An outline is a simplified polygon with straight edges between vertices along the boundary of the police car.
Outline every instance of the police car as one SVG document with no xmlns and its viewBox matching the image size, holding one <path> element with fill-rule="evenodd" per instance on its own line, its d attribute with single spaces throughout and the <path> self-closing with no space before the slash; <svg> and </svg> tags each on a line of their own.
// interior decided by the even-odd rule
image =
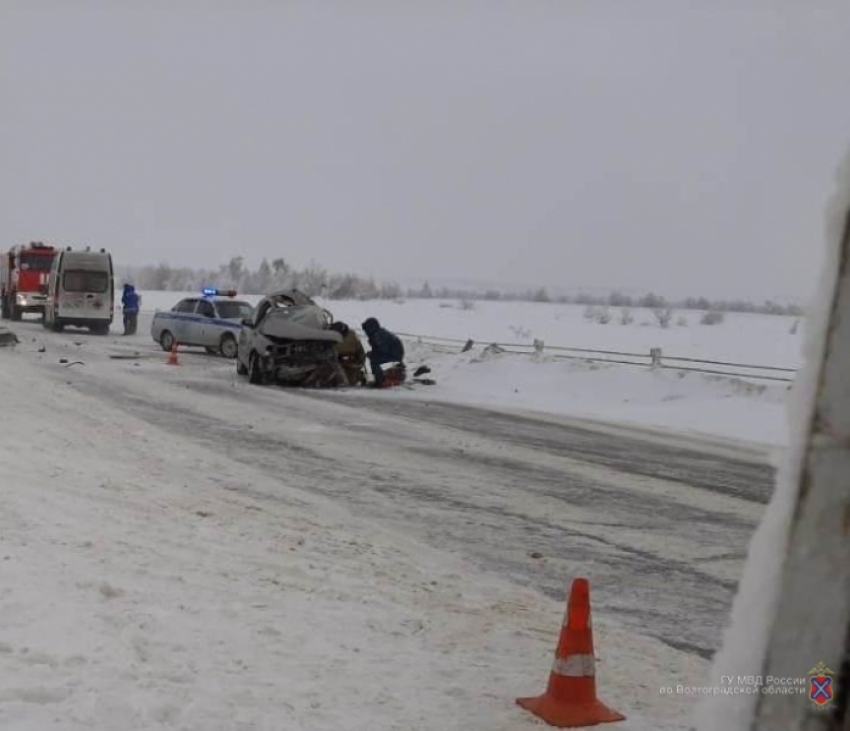
<svg viewBox="0 0 850 731">
<path fill-rule="evenodd" d="M 158 311 L 154 316 L 151 327 L 151 336 L 165 351 L 170 351 L 175 342 L 181 345 L 202 346 L 212 353 L 219 353 L 228 358 L 235 358 L 237 354 L 237 339 L 242 327 L 242 321 L 251 315 L 253 308 L 249 303 L 233 299 L 237 294 L 234 290 L 223 291 L 213 288 L 204 288 L 202 296 L 183 299 L 169 311 Z"/>
</svg>

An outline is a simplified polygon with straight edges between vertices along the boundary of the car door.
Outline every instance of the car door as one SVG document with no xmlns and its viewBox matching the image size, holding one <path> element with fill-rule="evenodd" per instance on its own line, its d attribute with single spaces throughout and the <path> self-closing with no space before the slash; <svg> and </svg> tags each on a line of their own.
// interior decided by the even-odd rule
<svg viewBox="0 0 850 731">
<path fill-rule="evenodd" d="M 218 330 L 214 323 L 216 316 L 216 311 L 213 303 L 207 300 L 199 300 L 196 311 L 198 316 L 195 327 L 197 330 L 197 339 L 192 342 L 208 347 L 213 347 L 218 345 Z"/>
<path fill-rule="evenodd" d="M 54 259 L 48 278 L 48 288 L 47 301 L 45 309 L 45 321 L 48 325 L 53 322 L 55 317 L 55 308 L 57 296 L 57 289 L 61 268 L 61 263 L 64 252 L 60 251 Z"/>
<path fill-rule="evenodd" d="M 195 312 L 198 301 L 198 298 L 190 298 L 180 301 L 172 310 L 168 326 L 177 342 L 183 344 L 195 344 L 192 339 L 194 322 L 198 319 Z"/>
<path fill-rule="evenodd" d="M 76 317 L 86 321 L 91 320 L 106 320 L 111 319 L 111 311 L 109 307 L 111 301 L 109 272 L 104 268 L 94 268 L 102 263 L 86 262 L 87 268 L 68 270 L 63 274 L 64 299 L 74 301 Z"/>
<path fill-rule="evenodd" d="M 268 311 L 270 304 L 268 300 L 264 298 L 257 305 L 249 317 L 244 320 L 249 325 L 243 325 L 238 336 L 238 357 L 243 367 L 247 367 L 249 358 L 251 353 L 255 348 L 255 342 L 258 335 L 257 328 Z"/>
</svg>

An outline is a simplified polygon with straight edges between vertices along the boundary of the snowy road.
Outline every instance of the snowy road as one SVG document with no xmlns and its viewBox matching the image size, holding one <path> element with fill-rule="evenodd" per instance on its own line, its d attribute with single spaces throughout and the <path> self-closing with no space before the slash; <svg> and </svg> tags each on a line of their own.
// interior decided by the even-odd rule
<svg viewBox="0 0 850 731">
<path fill-rule="evenodd" d="M 331 497 L 347 509 L 394 526 L 560 600 L 567 578 L 581 573 L 593 578 L 597 608 L 620 616 L 630 625 L 673 646 L 708 657 L 719 642 L 719 633 L 733 596 L 745 548 L 772 487 L 772 468 L 737 455 L 698 450 L 699 444 L 672 444 L 633 435 L 447 404 L 393 400 L 391 394 L 355 398 L 251 387 L 235 377 L 232 364 L 194 353 L 183 358 L 202 368 L 203 378 L 191 366 L 171 375 L 166 384 L 158 377 L 127 380 L 119 369 L 116 378 L 79 378 L 77 387 L 175 435 L 215 449 L 236 462 L 258 467 L 278 477 L 284 462 L 287 482 Z"/>
<path fill-rule="evenodd" d="M 249 386 L 235 376 L 233 364 L 199 353 L 182 354 L 182 368 L 165 368 L 164 355 L 143 337 L 129 339 L 47 334 L 28 322 L 18 329 L 23 341 L 14 358 L 31 360 L 47 378 L 73 390 L 84 403 L 99 404 L 163 434 L 176 450 L 198 449 L 214 453 L 245 479 L 229 484 L 228 491 L 266 511 L 289 511 L 293 504 L 293 493 L 320 497 L 342 513 L 477 569 L 470 581 L 504 582 L 563 603 L 567 582 L 576 575 L 591 578 L 595 614 L 651 642 L 658 639 L 692 668 L 717 648 L 749 540 L 771 490 L 772 472 L 759 453 L 735 445 L 701 443 L 681 435 L 675 439 L 559 419 L 481 410 L 457 405 L 394 399 L 392 394 L 307 393 Z M 172 454 L 158 454 L 157 472 L 167 471 Z"/>
<path fill-rule="evenodd" d="M 396 487 L 374 487 L 364 469 L 359 490 L 379 493 L 352 499 L 342 490 L 329 491 L 374 515 L 395 521 L 402 515 L 409 529 L 425 535 L 436 545 L 449 545 L 485 566 L 560 600 L 565 577 L 584 572 L 594 578 L 598 607 L 622 617 L 626 624 L 681 649 L 709 657 L 719 641 L 718 631 L 734 594 L 740 562 L 760 514 L 759 504 L 768 502 L 773 483 L 773 469 L 748 454 L 719 454 L 698 446 L 649 441 L 642 435 L 439 403 L 395 402 L 390 399 L 358 399 L 358 405 L 402 420 L 380 436 L 388 465 L 406 458 L 420 467 L 403 475 Z M 417 430 L 412 434 L 404 421 L 432 425 L 440 431 Z M 421 515 L 429 515 L 429 525 L 419 525 Z M 542 555 L 540 562 L 528 561 L 531 553 Z"/>
<path fill-rule="evenodd" d="M 275 477 L 285 461 L 287 482 L 329 496 L 359 514 L 380 521 L 473 560 L 481 566 L 561 600 L 567 577 L 585 573 L 594 581 L 596 607 L 622 617 L 628 625 L 677 647 L 708 657 L 719 642 L 719 632 L 731 602 L 745 548 L 759 516 L 758 502 L 766 500 L 772 475 L 767 467 L 580 429 L 456 406 L 363 399 L 348 402 L 234 383 L 229 368 L 216 379 L 180 379 L 181 389 L 198 397 L 178 408 L 169 404 L 167 389 L 157 398 L 87 382 L 80 387 L 109 399 L 125 411 L 178 435 L 214 447 L 234 461 L 261 467 Z M 253 434 L 245 440 L 245 428 L 254 425 Z M 216 414 L 227 414 L 226 421 L 216 421 Z"/>
</svg>

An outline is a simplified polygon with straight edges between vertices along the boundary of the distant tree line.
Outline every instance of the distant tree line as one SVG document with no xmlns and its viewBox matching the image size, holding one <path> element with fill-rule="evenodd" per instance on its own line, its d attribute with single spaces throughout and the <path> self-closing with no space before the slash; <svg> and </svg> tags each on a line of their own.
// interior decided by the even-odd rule
<svg viewBox="0 0 850 731">
<path fill-rule="evenodd" d="M 214 270 L 170 267 L 166 262 L 157 265 L 125 268 L 118 273 L 126 280 L 131 280 L 140 289 L 167 291 L 198 291 L 207 285 L 235 289 L 242 294 L 264 294 L 277 289 L 298 289 L 308 295 L 340 300 L 347 299 L 367 300 L 384 299 L 396 300 L 405 297 L 413 299 L 452 299 L 464 301 L 515 301 L 571 304 L 623 308 L 644 308 L 655 310 L 679 309 L 718 312 L 736 312 L 794 316 L 801 316 L 804 310 L 797 304 L 781 304 L 769 300 L 761 303 L 743 300 L 719 300 L 702 297 L 690 297 L 683 300 L 669 300 L 652 292 L 639 296 L 628 295 L 618 291 L 605 294 L 552 295 L 543 287 L 516 292 L 508 292 L 496 289 L 479 290 L 442 287 L 432 289 L 427 280 L 421 287 L 404 290 L 396 283 L 384 282 L 352 273 L 332 273 L 314 263 L 303 269 L 292 268 L 284 258 L 263 259 L 256 271 L 246 267 L 243 257 L 238 256 Z"/>
<path fill-rule="evenodd" d="M 245 266 L 244 257 L 237 256 L 215 270 L 176 268 L 163 263 L 153 266 L 128 267 L 120 272 L 125 279 L 131 280 L 138 289 L 165 291 L 198 291 L 207 286 L 212 286 L 224 289 L 231 288 L 243 294 L 262 294 L 281 289 L 297 289 L 312 297 L 321 296 L 333 299 L 396 299 L 403 296 L 401 286 L 391 283 L 378 283 L 371 277 L 366 278 L 352 273 L 342 274 L 329 273 L 326 269 L 314 263 L 303 269 L 292 268 L 284 258 L 263 259 L 255 271 Z"/>
<path fill-rule="evenodd" d="M 443 299 L 515 301 L 588 305 L 593 306 L 625 308 L 644 308 L 654 310 L 681 309 L 720 312 L 736 312 L 794 316 L 803 316 L 803 308 L 796 304 L 781 304 L 768 300 L 760 303 L 744 300 L 721 300 L 702 297 L 689 297 L 683 300 L 671 300 L 651 292 L 641 296 L 627 295 L 617 291 L 606 294 L 596 294 L 580 293 L 572 296 L 566 295 L 552 296 L 546 288 L 529 289 L 524 291 L 507 293 L 497 290 L 480 291 L 464 289 L 438 288 L 433 290 L 426 281 L 420 289 L 407 289 L 406 296 L 410 298 L 432 298 Z"/>
</svg>

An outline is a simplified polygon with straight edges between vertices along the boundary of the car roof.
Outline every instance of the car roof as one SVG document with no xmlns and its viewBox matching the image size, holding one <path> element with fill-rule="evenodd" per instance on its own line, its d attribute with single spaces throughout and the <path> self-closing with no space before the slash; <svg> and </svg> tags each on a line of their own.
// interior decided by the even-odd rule
<svg viewBox="0 0 850 731">
<path fill-rule="evenodd" d="M 227 302 L 246 305 L 250 307 L 254 307 L 250 303 L 244 300 L 235 299 L 230 297 L 218 296 L 212 297 L 200 297 L 199 299 L 210 301 L 218 303 Z"/>
<path fill-rule="evenodd" d="M 87 266 L 102 267 L 112 260 L 109 252 L 88 251 L 82 250 L 65 250 L 58 253 L 62 256 L 56 256 L 54 262 L 56 266 L 60 265 L 64 268 L 68 266 Z"/>
<path fill-rule="evenodd" d="M 290 289 L 288 290 L 278 290 L 268 294 L 264 299 L 271 300 L 284 299 L 288 299 L 292 304 L 297 306 L 314 305 L 316 304 L 310 297 L 296 289 Z"/>
<path fill-rule="evenodd" d="M 249 302 L 224 296 L 208 296 L 196 295 L 182 298 L 176 303 L 206 301 L 213 303 L 224 302 L 229 302 L 246 305 L 246 306 L 253 307 Z"/>
</svg>

